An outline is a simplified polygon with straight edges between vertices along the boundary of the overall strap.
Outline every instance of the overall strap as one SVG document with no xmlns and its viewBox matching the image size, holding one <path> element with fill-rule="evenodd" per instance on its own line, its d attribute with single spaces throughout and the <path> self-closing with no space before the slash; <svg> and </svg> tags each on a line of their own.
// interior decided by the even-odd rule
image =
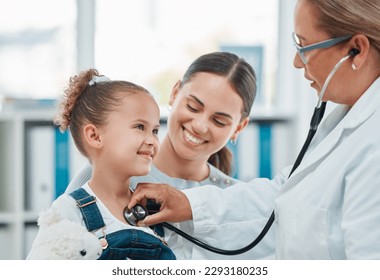
<svg viewBox="0 0 380 280">
<path fill-rule="evenodd" d="M 148 199 L 147 202 L 146 208 L 148 209 L 148 213 L 151 214 L 153 214 L 159 212 L 160 206 L 160 205 L 156 203 L 151 200 Z M 149 227 L 154 231 L 161 237 L 165 237 L 164 230 L 162 224 L 157 224 Z"/>
<path fill-rule="evenodd" d="M 87 228 L 90 232 L 101 228 L 105 226 L 105 224 L 99 209 L 96 203 L 96 197 L 90 195 L 87 191 L 82 188 L 80 188 L 69 194 L 75 199 L 80 210 Z"/>
<path fill-rule="evenodd" d="M 165 237 L 164 229 L 162 225 L 163 224 L 156 224 L 156 225 L 149 227 L 161 237 Z"/>
</svg>

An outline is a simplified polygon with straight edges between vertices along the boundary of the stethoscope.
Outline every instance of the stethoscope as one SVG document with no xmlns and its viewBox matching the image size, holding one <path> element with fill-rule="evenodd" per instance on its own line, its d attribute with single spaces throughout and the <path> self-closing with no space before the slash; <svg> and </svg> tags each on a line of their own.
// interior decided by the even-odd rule
<svg viewBox="0 0 380 280">
<path fill-rule="evenodd" d="M 300 164 L 315 134 L 324 114 L 326 106 L 326 102 L 323 102 L 323 97 L 327 87 L 331 79 L 335 73 L 346 60 L 359 54 L 359 50 L 354 48 L 349 51 L 349 53 L 345 56 L 336 64 L 327 77 L 319 95 L 317 104 L 315 108 L 311 119 L 309 131 L 305 142 L 292 168 L 288 177 L 288 179 Z M 227 255 L 237 255 L 248 251 L 255 247 L 265 236 L 273 224 L 275 217 L 275 212 L 273 211 L 266 224 L 256 239 L 246 246 L 242 248 L 234 250 L 226 250 L 217 248 L 203 242 L 191 236 L 172 225 L 165 222 L 159 224 L 180 235 L 191 242 L 207 250 L 218 254 Z M 148 200 L 148 208 L 140 204 L 135 205 L 131 210 L 126 207 L 124 210 L 124 216 L 126 221 L 133 226 L 137 226 L 138 221 L 143 220 L 146 216 L 159 212 L 160 205 Z"/>
</svg>

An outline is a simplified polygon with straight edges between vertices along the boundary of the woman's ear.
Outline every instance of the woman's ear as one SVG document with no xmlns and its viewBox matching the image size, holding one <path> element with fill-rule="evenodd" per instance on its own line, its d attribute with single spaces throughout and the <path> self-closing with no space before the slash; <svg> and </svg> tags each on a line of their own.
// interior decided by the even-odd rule
<svg viewBox="0 0 380 280">
<path fill-rule="evenodd" d="M 247 117 L 241 121 L 237 126 L 235 130 L 235 131 L 231 137 L 231 139 L 237 140 L 239 134 L 246 128 L 249 123 L 249 117 Z"/>
<path fill-rule="evenodd" d="M 173 87 L 172 90 L 169 101 L 169 105 L 172 106 L 173 106 L 175 100 L 181 88 L 181 82 L 182 81 L 178 80 Z"/>
<path fill-rule="evenodd" d="M 351 59 L 353 59 L 353 63 L 356 67 L 356 69 L 360 69 L 365 63 L 369 54 L 370 48 L 370 44 L 369 40 L 365 35 L 361 34 L 356 34 L 352 39 L 352 44 L 351 49 L 355 48 L 360 52 Z"/>
<path fill-rule="evenodd" d="M 99 130 L 95 125 L 91 124 L 86 124 L 83 129 L 84 135 L 84 139 L 87 144 L 88 145 L 93 148 L 96 149 L 98 149 L 102 147 L 102 143 L 101 138 L 99 132 Z"/>
</svg>

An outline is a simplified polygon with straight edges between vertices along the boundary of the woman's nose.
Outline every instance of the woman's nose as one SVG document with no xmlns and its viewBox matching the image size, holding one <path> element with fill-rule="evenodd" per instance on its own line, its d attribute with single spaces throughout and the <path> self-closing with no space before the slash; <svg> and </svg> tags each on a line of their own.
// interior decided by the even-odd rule
<svg viewBox="0 0 380 280">
<path fill-rule="evenodd" d="M 195 118 L 192 123 L 193 128 L 194 132 L 198 133 L 199 134 L 205 134 L 208 130 L 208 121 L 206 117 L 204 116 L 200 116 L 196 118 Z"/>
<path fill-rule="evenodd" d="M 293 64 L 295 68 L 299 69 L 304 67 L 304 65 L 300 56 L 300 55 L 296 52 L 294 57 Z"/>
</svg>

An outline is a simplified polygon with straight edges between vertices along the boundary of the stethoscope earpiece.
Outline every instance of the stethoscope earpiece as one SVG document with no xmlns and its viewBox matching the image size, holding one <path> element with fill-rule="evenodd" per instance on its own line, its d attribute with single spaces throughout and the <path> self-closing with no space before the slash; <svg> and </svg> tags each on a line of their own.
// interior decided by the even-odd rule
<svg viewBox="0 0 380 280">
<path fill-rule="evenodd" d="M 353 57 L 360 53 L 360 51 L 358 49 L 354 48 L 353 48 L 349 51 L 348 55 L 352 57 Z"/>
</svg>

